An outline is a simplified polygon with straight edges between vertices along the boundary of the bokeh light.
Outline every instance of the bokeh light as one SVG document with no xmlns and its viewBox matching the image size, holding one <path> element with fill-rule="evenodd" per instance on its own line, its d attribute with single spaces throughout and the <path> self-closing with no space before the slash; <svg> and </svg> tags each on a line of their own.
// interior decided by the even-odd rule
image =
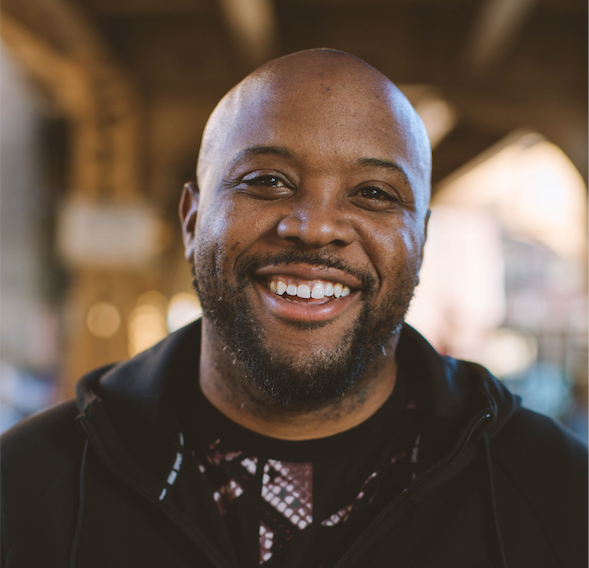
<svg viewBox="0 0 589 568">
<path fill-rule="evenodd" d="M 197 295 L 183 292 L 175 295 L 170 299 L 167 315 L 167 320 L 168 330 L 171 332 L 175 331 L 202 316 L 202 310 Z"/>
<path fill-rule="evenodd" d="M 118 308 L 111 303 L 104 301 L 100 301 L 91 306 L 88 312 L 86 322 L 89 330 L 96 338 L 109 338 L 115 335 L 119 328 L 121 323 L 121 318 Z"/>
</svg>

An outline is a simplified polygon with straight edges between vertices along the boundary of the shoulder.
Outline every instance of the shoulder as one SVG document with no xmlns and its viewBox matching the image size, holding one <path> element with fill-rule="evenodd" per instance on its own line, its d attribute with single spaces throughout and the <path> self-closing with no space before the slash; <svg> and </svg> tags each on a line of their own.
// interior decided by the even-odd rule
<svg viewBox="0 0 589 568">
<path fill-rule="evenodd" d="M 75 421 L 79 411 L 75 402 L 70 400 L 24 420 L 17 424 L 1 436 L 3 467 L 26 465 L 28 458 L 37 463 L 45 457 L 55 460 L 66 456 L 61 454 L 68 454 L 71 449 L 72 443 L 80 442 L 81 438 L 77 431 Z"/>
<path fill-rule="evenodd" d="M 85 442 L 78 430 L 75 421 L 79 411 L 74 401 L 68 401 L 23 421 L 12 428 L 1 436 L 2 454 L 2 512 L 3 548 L 9 547 L 30 516 L 42 501 L 63 486 L 58 480 L 74 479 Z"/>
<path fill-rule="evenodd" d="M 535 478 L 541 477 L 546 480 L 573 479 L 580 481 L 587 478 L 587 448 L 573 433 L 553 419 L 521 407 L 507 423 L 491 443 L 497 460 L 510 469 L 534 474 Z"/>
<path fill-rule="evenodd" d="M 516 531 L 524 530 L 516 525 L 524 519 L 529 531 L 531 524 L 538 527 L 562 566 L 572 566 L 585 556 L 587 536 L 587 491 L 588 471 L 587 448 L 573 433 L 552 419 L 521 407 L 491 442 L 492 459 L 499 509 L 504 521 Z"/>
</svg>

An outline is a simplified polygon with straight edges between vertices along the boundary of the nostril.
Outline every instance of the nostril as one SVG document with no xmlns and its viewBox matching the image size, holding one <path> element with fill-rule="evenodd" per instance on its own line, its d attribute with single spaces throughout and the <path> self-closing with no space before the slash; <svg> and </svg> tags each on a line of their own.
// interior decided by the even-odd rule
<svg viewBox="0 0 589 568">
<path fill-rule="evenodd" d="M 302 242 L 311 247 L 320 247 L 330 244 L 335 244 L 339 246 L 345 246 L 349 244 L 354 240 L 355 234 L 353 227 L 346 220 L 333 220 L 326 216 L 317 215 L 310 218 L 301 218 L 295 215 L 291 215 L 282 219 L 277 227 L 278 236 L 286 240 L 297 240 Z"/>
</svg>

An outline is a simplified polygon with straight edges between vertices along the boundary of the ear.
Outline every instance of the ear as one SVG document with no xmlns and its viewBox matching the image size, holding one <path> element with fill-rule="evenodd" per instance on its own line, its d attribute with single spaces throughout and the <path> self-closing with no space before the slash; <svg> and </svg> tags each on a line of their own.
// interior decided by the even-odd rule
<svg viewBox="0 0 589 568">
<path fill-rule="evenodd" d="M 181 224 L 186 258 L 191 264 L 193 261 L 194 253 L 196 244 L 195 235 L 195 231 L 200 193 L 196 182 L 189 182 L 184 184 L 179 206 L 179 213 Z"/>
<path fill-rule="evenodd" d="M 425 245 L 427 238 L 428 226 L 430 218 L 432 211 L 428 209 L 424 222 L 424 228 L 423 239 L 421 247 L 421 249 L 419 257 L 419 268 L 421 268 L 424 256 L 424 251 Z"/>
</svg>

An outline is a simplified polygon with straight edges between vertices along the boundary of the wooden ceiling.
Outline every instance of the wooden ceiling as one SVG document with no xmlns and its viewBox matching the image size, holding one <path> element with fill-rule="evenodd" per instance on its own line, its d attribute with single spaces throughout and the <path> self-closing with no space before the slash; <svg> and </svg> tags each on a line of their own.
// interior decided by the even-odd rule
<svg viewBox="0 0 589 568">
<path fill-rule="evenodd" d="M 347 51 L 361 57 L 401 85 L 430 85 L 455 108 L 458 117 L 454 128 L 434 150 L 434 183 L 515 129 L 524 127 L 539 131 L 565 150 L 587 181 L 587 3 L 582 0 L 102 0 L 78 0 L 74 3 L 87 15 L 113 57 L 135 85 L 147 109 L 148 120 L 186 139 L 186 152 L 177 158 L 177 168 L 192 169 L 201 128 L 218 99 L 258 64 L 274 56 L 314 47 L 330 47 Z M 4 0 L 4 10 L 22 12 L 28 0 Z M 50 26 L 39 20 L 38 33 L 50 34 Z M 155 155 L 165 140 L 149 142 Z M 191 133 L 177 131 L 180 124 Z"/>
<path fill-rule="evenodd" d="M 342 49 L 361 57 L 399 83 L 435 85 L 457 109 L 459 119 L 456 127 L 436 149 L 434 182 L 518 126 L 537 129 L 565 149 L 587 180 L 587 3 L 580 0 L 276 0 L 271 3 L 273 18 L 269 32 L 276 42 L 267 57 L 320 46 Z M 85 6 L 146 95 L 173 93 L 199 97 L 211 104 L 255 66 L 222 10 L 224 3 L 211 0 L 83 0 Z M 254 5 L 267 3 L 253 0 L 239 0 Z"/>
<path fill-rule="evenodd" d="M 366 60 L 409 92 L 428 90 L 449 103 L 457 114 L 454 126 L 434 149 L 433 182 L 437 182 L 517 128 L 534 129 L 562 147 L 587 181 L 587 0 L 2 0 L 1 38 L 54 102 L 59 119 L 51 119 L 44 140 L 57 189 L 70 194 L 82 193 L 106 203 L 127 199 L 149 201 L 163 218 L 169 241 L 149 273 L 71 270 L 67 325 L 66 378 L 72 383 L 82 373 L 105 362 L 126 357 L 125 330 L 108 341 L 91 337 L 82 318 L 94 302 L 109 299 L 125 314 L 143 291 L 160 290 L 168 296 L 190 287 L 190 277 L 182 256 L 176 209 L 182 183 L 193 178 L 200 137 L 207 118 L 220 97 L 260 63 L 275 56 L 315 47 L 329 47 L 347 51 Z"/>
</svg>

